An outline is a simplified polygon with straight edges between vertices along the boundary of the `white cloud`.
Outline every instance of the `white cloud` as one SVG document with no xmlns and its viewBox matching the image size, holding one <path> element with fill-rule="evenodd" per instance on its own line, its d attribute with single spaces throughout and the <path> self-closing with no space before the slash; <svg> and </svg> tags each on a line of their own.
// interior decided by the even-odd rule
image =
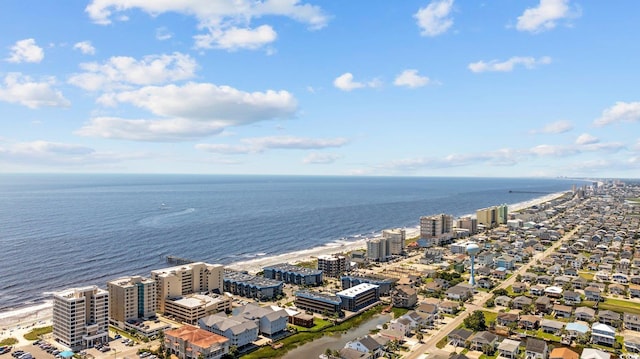
<svg viewBox="0 0 640 359">
<path fill-rule="evenodd" d="M 297 107 L 296 99 L 287 91 L 244 92 L 228 86 L 219 86 L 208 83 L 190 83 L 184 85 L 148 86 L 133 91 L 105 94 L 98 99 L 99 103 L 114 106 L 124 103 L 146 110 L 159 117 L 158 119 L 126 119 L 115 117 L 101 117 L 92 119 L 89 123 L 76 132 L 84 136 L 150 141 L 177 141 L 196 138 L 218 134 L 228 127 L 248 124 L 269 119 L 294 117 Z"/>
<path fill-rule="evenodd" d="M 173 36 L 173 34 L 165 27 L 160 27 L 156 29 L 156 39 L 162 41 L 168 40 L 172 38 Z"/>
<path fill-rule="evenodd" d="M 526 31 L 535 33 L 551 29 L 555 27 L 558 20 L 579 16 L 579 11 L 572 12 L 569 6 L 569 0 L 541 0 L 537 7 L 527 8 L 522 15 L 518 17 L 516 28 L 520 31 Z"/>
<path fill-rule="evenodd" d="M 346 138 L 339 138 L 319 139 L 289 136 L 269 136 L 267 137 L 246 138 L 241 140 L 242 144 L 238 145 L 222 144 L 201 144 L 195 145 L 198 149 L 213 153 L 224 154 L 240 154 L 261 153 L 267 150 L 274 149 L 291 149 L 302 150 L 315 149 L 334 148 L 343 146 L 349 142 Z"/>
<path fill-rule="evenodd" d="M 529 131 L 529 133 L 534 134 L 542 133 L 543 134 L 558 134 L 567 132 L 575 128 L 571 122 L 564 120 L 560 120 L 562 121 L 558 121 L 551 123 L 547 124 L 541 129 L 537 129 Z"/>
<path fill-rule="evenodd" d="M 334 80 L 334 86 L 344 91 L 350 91 L 354 89 L 366 87 L 364 83 L 353 81 L 353 74 L 348 72 L 341 75 Z"/>
<path fill-rule="evenodd" d="M 54 142 L 42 141 L 38 141 L 19 143 L 13 147 L 16 152 L 36 154 L 35 153 L 43 154 L 64 155 L 85 155 L 95 152 L 92 148 L 80 145 Z"/>
<path fill-rule="evenodd" d="M 94 55 L 96 50 L 94 46 L 92 45 L 90 41 L 83 41 L 75 44 L 74 44 L 73 48 L 79 50 L 84 54 L 89 55 Z"/>
<path fill-rule="evenodd" d="M 536 59 L 533 57 L 518 57 L 516 56 L 502 62 L 498 60 L 493 60 L 488 62 L 480 61 L 468 65 L 469 70 L 476 73 L 485 72 L 509 72 L 513 70 L 515 66 L 522 65 L 529 70 L 541 65 L 551 64 L 552 60 L 550 57 L 546 56 Z"/>
<path fill-rule="evenodd" d="M 11 47 L 11 51 L 10 56 L 6 59 L 8 62 L 17 63 L 27 62 L 32 63 L 37 63 L 41 62 L 44 58 L 44 52 L 42 48 L 38 46 L 33 38 L 18 41 Z"/>
<path fill-rule="evenodd" d="M 90 120 L 90 122 L 75 132 L 78 135 L 88 137 L 98 137 L 112 139 L 122 139 L 134 141 L 145 141 L 170 142 L 190 140 L 220 133 L 225 128 L 222 124 L 214 122 L 201 122 L 184 119 L 126 119 L 115 117 L 97 117 Z"/>
<path fill-rule="evenodd" d="M 600 118 L 596 119 L 593 124 L 598 127 L 618 122 L 636 122 L 640 121 L 640 102 L 616 102 L 614 106 L 611 107 L 604 110 Z"/>
<path fill-rule="evenodd" d="M 560 157 L 572 155 L 579 153 L 577 149 L 569 146 L 555 145 L 551 145 L 544 144 L 533 147 L 529 151 L 530 153 L 537 156 L 550 157 Z"/>
<path fill-rule="evenodd" d="M 333 163 L 338 160 L 342 158 L 343 156 L 337 154 L 327 153 L 322 153 L 314 152 L 305 157 L 302 162 L 305 164 L 328 164 Z"/>
<path fill-rule="evenodd" d="M 599 139 L 596 137 L 586 133 L 582 133 L 576 140 L 575 143 L 578 145 L 585 145 L 594 144 L 599 142 Z"/>
<path fill-rule="evenodd" d="M 55 85 L 55 78 L 48 78 L 43 81 L 35 81 L 28 76 L 23 75 L 20 73 L 10 73 L 4 79 L 4 85 L 0 85 L 0 101 L 12 103 L 17 103 L 33 109 L 43 107 L 66 107 L 70 106 L 70 102 L 65 98 L 59 90 L 55 90 L 52 86 Z"/>
<path fill-rule="evenodd" d="M 425 76 L 421 76 L 418 74 L 418 70 L 413 69 L 405 70 L 394 79 L 394 85 L 399 86 L 403 86 L 413 88 L 421 87 L 426 85 L 430 83 L 430 79 Z"/>
<path fill-rule="evenodd" d="M 157 84 L 188 79 L 194 77 L 197 66 L 196 61 L 188 55 L 177 52 L 172 54 L 154 55 L 145 56 L 140 60 L 130 57 L 122 56 L 112 57 L 101 64 L 94 62 L 84 63 L 80 65 L 84 72 L 72 75 L 69 79 L 69 83 L 89 91 L 109 90 L 115 88 L 125 88 L 129 85 L 146 85 Z"/>
<path fill-rule="evenodd" d="M 414 17 L 417 21 L 417 23 L 421 30 L 421 35 L 432 37 L 439 35 L 447 31 L 453 24 L 453 19 L 449 16 L 453 6 L 453 0 L 434 0 L 425 7 L 418 10 Z"/>
<path fill-rule="evenodd" d="M 198 46 L 228 49 L 255 49 L 265 44 L 275 40 L 275 32 L 270 26 L 264 25 L 252 30 L 251 23 L 253 19 L 280 16 L 289 18 L 308 25 L 310 29 L 320 29 L 328 24 L 329 18 L 318 6 L 303 3 L 299 0 L 265 0 L 261 1 L 245 0 L 218 0 L 214 2 L 206 0 L 159 1 L 137 0 L 93 0 L 85 9 L 91 19 L 98 24 L 110 24 L 114 14 L 134 9 L 138 9 L 153 16 L 164 13 L 172 12 L 195 17 L 198 21 L 198 28 L 206 30 L 207 34 L 200 34 L 195 37 Z"/>
<path fill-rule="evenodd" d="M 209 34 L 196 35 L 194 38 L 196 48 L 217 48 L 232 51 L 243 49 L 255 50 L 275 41 L 277 37 L 277 34 L 270 25 L 262 25 L 254 29 L 233 27 L 226 29 L 211 29 Z"/>
<path fill-rule="evenodd" d="M 350 91 L 355 89 L 367 87 L 372 88 L 378 88 L 382 86 L 382 81 L 376 78 L 367 82 L 362 82 L 354 81 L 354 77 L 352 73 L 347 72 L 339 76 L 335 79 L 333 83 L 335 87 L 341 90 L 346 91 Z"/>
</svg>

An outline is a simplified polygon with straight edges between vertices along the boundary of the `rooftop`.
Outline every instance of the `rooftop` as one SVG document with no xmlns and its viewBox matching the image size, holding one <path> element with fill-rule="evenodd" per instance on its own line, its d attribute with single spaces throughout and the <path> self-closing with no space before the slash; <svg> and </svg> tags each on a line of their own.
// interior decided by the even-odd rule
<svg viewBox="0 0 640 359">
<path fill-rule="evenodd" d="M 380 286 L 369 283 L 362 283 L 355 286 L 342 291 L 336 293 L 338 296 L 352 298 L 356 297 L 356 296 L 372 289 L 380 288 L 378 287 Z"/>
</svg>

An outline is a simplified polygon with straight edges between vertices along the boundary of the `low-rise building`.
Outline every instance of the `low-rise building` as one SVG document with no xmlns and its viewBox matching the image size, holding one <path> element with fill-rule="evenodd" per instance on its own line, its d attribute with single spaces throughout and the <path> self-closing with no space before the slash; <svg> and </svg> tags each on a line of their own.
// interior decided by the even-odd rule
<svg viewBox="0 0 640 359">
<path fill-rule="evenodd" d="M 341 281 L 342 289 L 345 290 L 360 284 L 365 283 L 373 284 L 379 286 L 379 296 L 386 296 L 390 295 L 393 286 L 396 280 L 385 278 L 380 278 L 357 276 L 342 276 Z"/>
<path fill-rule="evenodd" d="M 186 325 L 180 328 L 166 331 L 164 335 L 165 339 L 165 347 L 174 355 L 178 358 L 182 359 L 202 357 L 208 359 L 219 359 L 229 352 L 229 340 L 223 336 L 212 333 L 205 330 L 188 325 Z"/>
<path fill-rule="evenodd" d="M 513 359 L 517 358 L 519 353 L 519 348 L 522 342 L 506 338 L 498 346 L 499 356 L 506 358 Z"/>
<path fill-rule="evenodd" d="M 209 332 L 217 334 L 225 337 L 229 340 L 229 344 L 238 347 L 243 347 L 257 340 L 259 332 L 259 328 L 255 321 L 240 317 L 228 317 L 222 312 L 202 318 L 198 322 L 199 327 Z"/>
<path fill-rule="evenodd" d="M 633 313 L 624 313 L 623 318 L 624 328 L 628 330 L 639 331 L 640 331 L 640 315 Z"/>
<path fill-rule="evenodd" d="M 226 271 L 224 274 L 224 291 L 236 295 L 259 300 L 270 300 L 283 294 L 283 282 L 281 281 L 264 278 L 240 272 Z"/>
<path fill-rule="evenodd" d="M 615 336 L 616 330 L 610 326 L 602 323 L 597 322 L 592 325 L 591 333 L 592 331 L 591 340 L 592 343 L 612 346 L 615 342 Z"/>
<path fill-rule="evenodd" d="M 234 317 L 242 317 L 249 320 L 253 320 L 258 325 L 260 334 L 268 337 L 272 337 L 285 331 L 290 317 L 284 309 L 275 309 L 271 307 L 262 307 L 251 303 L 234 310 Z"/>
<path fill-rule="evenodd" d="M 405 308 L 413 308 L 417 303 L 417 291 L 413 288 L 409 286 L 404 285 L 402 286 L 397 286 L 392 293 L 392 302 L 394 307 Z"/>
<path fill-rule="evenodd" d="M 356 312 L 379 301 L 379 286 L 367 283 L 363 283 L 345 290 L 341 291 L 335 294 L 341 299 L 341 308 L 348 311 Z"/>
<path fill-rule="evenodd" d="M 342 302 L 341 298 L 335 295 L 309 291 L 299 291 L 295 293 L 295 298 L 294 303 L 297 308 L 310 312 L 329 315 L 338 314 L 336 315 L 342 316 L 343 315 L 341 307 L 342 306 Z"/>
<path fill-rule="evenodd" d="M 263 276 L 266 278 L 292 284 L 308 286 L 318 286 L 323 284 L 323 272 L 320 270 L 302 267 L 286 263 L 281 263 L 269 266 L 263 268 Z"/>
<path fill-rule="evenodd" d="M 165 315 L 174 319 L 179 322 L 189 323 L 195 325 L 202 318 L 212 314 L 231 310 L 232 303 L 232 299 L 224 295 L 212 294 L 207 295 L 195 294 L 176 297 L 169 297 L 165 299 Z"/>
<path fill-rule="evenodd" d="M 549 349 L 546 341 L 533 338 L 527 338 L 525 353 L 525 357 L 531 359 L 548 359 Z"/>
</svg>

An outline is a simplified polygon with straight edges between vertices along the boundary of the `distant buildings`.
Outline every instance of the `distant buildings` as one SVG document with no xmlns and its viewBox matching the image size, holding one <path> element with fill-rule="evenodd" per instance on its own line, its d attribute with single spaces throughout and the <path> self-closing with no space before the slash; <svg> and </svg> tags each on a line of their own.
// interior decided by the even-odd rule
<svg viewBox="0 0 640 359">
<path fill-rule="evenodd" d="M 478 222 L 476 218 L 473 218 L 469 216 L 459 218 L 456 223 L 456 227 L 458 228 L 467 230 L 471 235 L 475 234 L 477 231 L 477 226 Z"/>
<path fill-rule="evenodd" d="M 404 229 L 389 229 L 387 230 L 383 230 L 382 237 L 375 238 L 367 241 L 367 252 L 366 254 L 368 259 L 374 261 L 386 261 L 390 256 L 401 255 L 405 252 L 406 232 Z"/>
<path fill-rule="evenodd" d="M 446 244 L 450 242 L 454 236 L 453 229 L 453 215 L 440 214 L 439 215 L 429 216 L 424 216 L 420 217 L 420 237 L 422 240 L 426 240 L 426 246 L 428 247 Z"/>
<path fill-rule="evenodd" d="M 508 206 L 505 204 L 502 205 L 489 207 L 476 210 L 476 216 L 478 225 L 482 225 L 486 228 L 492 228 L 498 225 L 503 224 L 507 224 L 508 218 Z"/>
<path fill-rule="evenodd" d="M 157 293 L 155 280 L 138 276 L 133 276 L 129 277 L 123 277 L 107 282 L 107 288 L 110 300 L 109 313 L 110 322 L 124 330 L 125 324 L 127 320 L 137 320 L 150 317 L 155 316 L 157 305 Z"/>
<path fill-rule="evenodd" d="M 151 271 L 151 277 L 156 281 L 157 295 L 157 310 L 161 312 L 165 312 L 165 300 L 169 297 L 177 297 L 193 293 L 215 292 L 222 293 L 224 267 L 219 264 L 210 264 L 202 262 L 196 262 L 188 264 L 162 269 Z"/>
<path fill-rule="evenodd" d="M 109 292 L 94 286 L 70 289 L 53 294 L 53 338 L 73 350 L 78 350 L 93 346 L 98 343 L 108 343 L 109 307 Z"/>
<path fill-rule="evenodd" d="M 302 267 L 286 263 L 281 263 L 263 268 L 264 277 L 269 279 L 282 281 L 286 283 L 301 285 L 314 286 L 323 285 L 323 274 L 322 270 L 319 270 Z"/>
<path fill-rule="evenodd" d="M 332 277 L 340 277 L 343 273 L 347 271 L 347 260 L 345 256 L 339 255 L 318 255 L 318 261 L 317 266 L 318 270 L 322 271 L 325 276 Z"/>
</svg>

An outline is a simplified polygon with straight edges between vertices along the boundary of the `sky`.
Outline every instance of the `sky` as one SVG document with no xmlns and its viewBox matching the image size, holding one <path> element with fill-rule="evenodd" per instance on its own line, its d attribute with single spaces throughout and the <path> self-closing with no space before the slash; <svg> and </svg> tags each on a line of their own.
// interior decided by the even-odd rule
<svg viewBox="0 0 640 359">
<path fill-rule="evenodd" d="M 635 0 L 606 1 L 592 0 L 452 0 L 414 1 L 362 0 L 340 1 L 296 0 L 5 0 L 0 3 L 0 173 L 149 173 L 431 176 L 640 178 L 640 41 L 639 2 Z"/>
</svg>

